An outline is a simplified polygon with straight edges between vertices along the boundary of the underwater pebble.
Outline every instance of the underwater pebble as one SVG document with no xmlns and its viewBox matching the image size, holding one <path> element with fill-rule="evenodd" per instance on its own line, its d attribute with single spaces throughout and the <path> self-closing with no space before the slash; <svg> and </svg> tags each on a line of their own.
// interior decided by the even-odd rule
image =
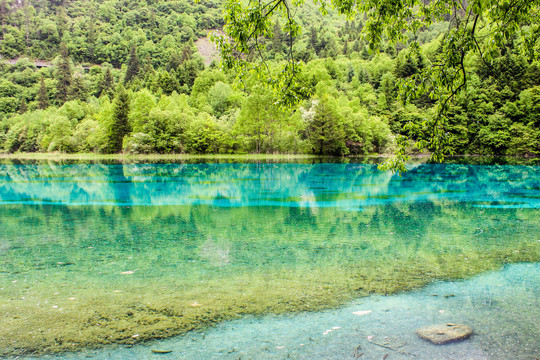
<svg viewBox="0 0 540 360">
<path fill-rule="evenodd" d="M 173 350 L 163 350 L 151 349 L 152 352 L 158 354 L 165 354 L 173 352 Z"/>
<path fill-rule="evenodd" d="M 332 327 L 332 331 L 333 330 L 341 329 L 341 327 Z"/>
<path fill-rule="evenodd" d="M 466 325 L 460 324 L 453 324 L 450 323 L 446 324 L 435 325 L 423 327 L 417 330 L 418 336 L 433 343 L 438 345 L 445 344 L 449 342 L 460 340 L 467 338 L 472 334 L 472 328 Z"/>
<path fill-rule="evenodd" d="M 371 310 L 368 310 L 364 311 L 359 311 L 353 312 L 354 315 L 361 316 L 366 315 L 372 312 Z"/>
<path fill-rule="evenodd" d="M 75 297 L 71 297 L 67 299 L 71 301 L 76 300 L 76 298 Z"/>
<path fill-rule="evenodd" d="M 276 346 L 277 349 L 282 349 L 286 346 Z"/>
</svg>

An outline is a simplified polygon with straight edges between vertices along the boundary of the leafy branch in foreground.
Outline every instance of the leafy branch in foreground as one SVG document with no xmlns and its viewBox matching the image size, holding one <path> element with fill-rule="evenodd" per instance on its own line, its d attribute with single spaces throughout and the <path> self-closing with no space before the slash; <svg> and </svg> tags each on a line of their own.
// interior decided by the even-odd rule
<svg viewBox="0 0 540 360">
<path fill-rule="evenodd" d="M 405 128 L 418 149 L 431 152 L 431 161 L 442 161 L 446 155 L 453 153 L 451 136 L 448 131 L 447 112 L 455 98 L 466 89 L 468 77 L 468 62 L 474 55 L 488 67 L 504 46 L 511 43 L 530 59 L 538 57 L 537 48 L 540 30 L 539 24 L 540 0 L 474 0 L 469 2 L 453 0 L 367 0 L 363 1 L 337 0 L 330 1 L 316 0 L 321 13 L 326 16 L 328 6 L 349 19 L 358 16 L 365 16 L 363 35 L 372 50 L 377 50 L 385 42 L 406 44 L 408 57 L 421 57 L 418 35 L 423 28 L 442 21 L 450 21 L 450 27 L 442 40 L 438 55 L 419 72 L 400 83 L 400 97 L 405 103 L 421 96 L 428 96 L 436 105 L 435 114 L 418 124 L 406 123 Z M 224 18 L 226 22 L 224 29 L 226 36 L 214 37 L 221 51 L 223 66 L 237 70 L 240 77 L 249 73 L 256 73 L 260 79 L 266 78 L 269 86 L 283 103 L 293 103 L 310 95 L 301 81 L 301 63 L 295 59 L 292 43 L 302 30 L 294 15 L 298 8 L 305 4 L 305 0 L 285 0 L 253 1 L 229 0 L 225 5 Z M 265 63 L 262 39 L 273 37 L 274 18 L 281 18 L 286 21 L 282 29 L 290 39 L 287 59 L 278 74 L 271 74 Z M 400 171 L 405 169 L 404 163 L 408 158 L 406 150 L 409 142 L 406 136 L 398 137 L 398 149 L 393 157 L 380 167 Z"/>
<path fill-rule="evenodd" d="M 230 0 L 225 5 L 224 19 L 226 23 L 224 30 L 226 35 L 212 34 L 211 38 L 217 44 L 221 54 L 223 66 L 228 69 L 235 69 L 240 79 L 250 74 L 255 75 L 262 81 L 280 94 L 278 102 L 286 105 L 295 104 L 301 99 L 311 95 L 307 87 L 303 85 L 299 75 L 302 70 L 302 63 L 295 59 L 293 49 L 294 39 L 300 35 L 301 27 L 293 16 L 293 5 L 285 0 L 272 0 L 266 3 L 260 2 L 250 2 L 245 8 L 240 1 Z M 271 71 L 266 61 L 265 56 L 266 45 L 262 40 L 266 38 L 273 38 L 275 25 L 272 20 L 275 15 L 281 16 L 286 20 L 281 30 L 286 34 L 288 45 L 286 49 L 286 61 L 278 71 Z"/>
</svg>

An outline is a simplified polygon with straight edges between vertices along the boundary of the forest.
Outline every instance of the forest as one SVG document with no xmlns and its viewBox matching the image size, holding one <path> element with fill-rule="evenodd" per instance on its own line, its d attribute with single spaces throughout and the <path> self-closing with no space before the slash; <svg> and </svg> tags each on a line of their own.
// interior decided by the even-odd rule
<svg viewBox="0 0 540 360">
<path fill-rule="evenodd" d="M 408 56 L 408 44 L 386 42 L 375 52 L 361 35 L 366 20 L 361 16 L 348 20 L 333 12 L 321 18 L 314 3 L 306 3 L 296 15 L 304 30 L 293 37 L 279 18 L 273 19 L 273 34 L 259 39 L 263 46 L 267 78 L 260 77 L 260 73 L 244 74 L 222 68 L 218 61 L 201 55 L 196 43 L 209 33 L 220 31 L 224 25 L 221 0 L 188 1 L 150 0 L 127 1 L 113 0 L 0 0 L 0 153 L 33 152 L 155 154 L 230 154 L 267 153 L 331 155 L 358 155 L 391 153 L 396 147 L 396 135 L 411 135 L 415 140 L 423 134 L 409 134 L 411 127 L 435 115 L 434 101 L 429 95 L 403 102 L 398 96 L 398 85 L 427 66 L 439 53 L 450 23 L 443 21 L 423 27 L 416 39 L 421 46 L 417 56 Z M 466 90 L 458 94 L 448 109 L 448 133 L 454 154 L 535 156 L 540 154 L 540 65 L 538 60 L 526 58 L 517 39 L 510 39 L 496 51 L 491 63 L 472 55 L 464 58 L 469 72 Z M 294 103 L 281 104 L 267 86 L 292 52 L 303 68 L 299 76 L 303 87 L 302 96 Z M 419 151 L 410 144 L 409 152 Z"/>
</svg>

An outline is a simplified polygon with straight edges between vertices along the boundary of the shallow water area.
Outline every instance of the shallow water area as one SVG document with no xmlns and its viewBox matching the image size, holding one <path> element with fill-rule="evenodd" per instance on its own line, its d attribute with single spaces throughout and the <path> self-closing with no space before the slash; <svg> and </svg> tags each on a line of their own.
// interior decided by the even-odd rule
<svg viewBox="0 0 540 360">
<path fill-rule="evenodd" d="M 227 322 L 207 331 L 190 333 L 180 337 L 127 348 L 121 347 L 50 357 L 26 358 L 30 360 L 46 359 L 57 360 L 104 359 L 117 360 L 140 359 L 280 359 L 381 359 L 388 353 L 387 359 L 471 359 L 480 360 L 513 359 L 536 359 L 540 351 L 538 340 L 540 326 L 537 320 L 540 316 L 540 264 L 512 264 L 499 271 L 490 272 L 468 280 L 438 283 L 409 293 L 390 296 L 373 296 L 355 301 L 336 310 L 276 316 L 253 317 Z M 419 327 L 440 323 L 463 323 L 473 327 L 474 333 L 469 339 L 444 345 L 434 345 L 417 337 L 415 332 Z M 168 354 L 154 354 L 151 350 L 172 351 Z"/>
<path fill-rule="evenodd" d="M 318 311 L 339 307 L 366 296 L 402 293 L 443 281 L 460 279 L 499 269 L 508 264 L 540 261 L 540 166 L 416 164 L 402 176 L 378 171 L 375 165 L 355 163 L 279 164 L 270 163 L 228 164 L 40 164 L 0 164 L 0 356 L 36 356 L 104 347 L 113 344 L 131 346 L 150 341 L 204 330 L 209 342 L 209 329 L 216 326 L 218 333 L 232 324 L 243 328 L 241 337 L 250 343 L 245 356 L 265 359 L 250 331 L 269 332 L 271 315 L 302 314 L 278 320 L 292 322 L 288 329 L 303 328 L 331 313 Z M 353 333 L 343 324 L 329 325 L 323 330 L 312 328 L 313 334 L 327 332 L 321 340 Z M 430 297 L 417 306 L 419 312 L 428 301 L 455 301 L 468 298 L 454 290 L 455 297 Z M 538 289 L 538 280 L 527 275 L 537 273 L 537 267 L 524 265 L 522 278 L 527 278 L 532 289 Z M 504 341 L 512 342 L 512 335 L 506 333 L 488 354 L 507 353 Z M 515 326 L 527 326 L 529 318 L 514 317 Z M 324 357 L 323 344 L 307 355 Z M 285 348 L 277 343 L 271 350 L 279 357 Z M 469 298 L 484 296 L 482 290 L 469 294 Z M 371 308 L 365 319 L 380 315 Z M 307 342 L 293 356 L 303 356 Z M 239 350 L 233 346 L 227 351 L 234 355 Z M 391 301 L 389 297 L 366 301 Z M 383 332 L 366 336 L 391 336 Z M 351 351 L 337 341 L 341 351 Z M 192 349 L 201 349 L 196 338 Z M 226 322 L 242 318 L 244 322 Z"/>
</svg>

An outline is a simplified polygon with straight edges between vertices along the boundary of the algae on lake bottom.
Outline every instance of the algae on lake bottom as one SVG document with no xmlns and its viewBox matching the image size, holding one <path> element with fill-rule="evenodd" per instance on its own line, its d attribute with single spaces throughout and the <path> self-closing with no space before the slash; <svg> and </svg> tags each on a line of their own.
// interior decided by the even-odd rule
<svg viewBox="0 0 540 360">
<path fill-rule="evenodd" d="M 52 353 L 98 347 L 114 343 L 131 344 L 150 339 L 170 337 L 244 315 L 318 310 L 339 305 L 354 298 L 371 294 L 392 294 L 423 286 L 433 281 L 467 277 L 512 262 L 539 261 L 540 244 L 536 238 L 540 224 L 534 210 L 487 209 L 461 204 L 430 203 L 372 206 L 361 212 L 344 211 L 333 208 L 307 209 L 277 207 L 215 208 L 210 206 L 109 208 L 99 207 L 25 206 L 13 205 L 0 209 L 2 225 L 9 240 L 3 240 L 0 255 L 2 261 L 0 322 L 1 356 Z M 55 235 L 44 236 L 46 227 L 56 228 Z"/>
</svg>

